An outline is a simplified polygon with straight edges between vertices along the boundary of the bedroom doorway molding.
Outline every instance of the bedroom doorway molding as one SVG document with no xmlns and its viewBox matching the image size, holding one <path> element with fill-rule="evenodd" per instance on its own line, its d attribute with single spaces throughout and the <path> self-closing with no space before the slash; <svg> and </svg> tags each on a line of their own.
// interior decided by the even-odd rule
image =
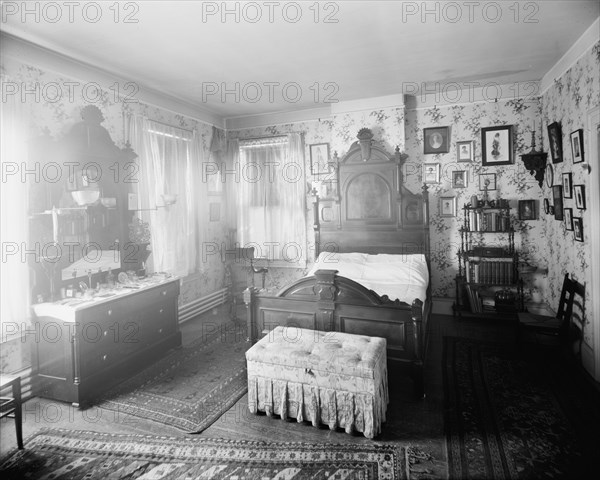
<svg viewBox="0 0 600 480">
<path fill-rule="evenodd" d="M 585 135 L 588 139 L 589 156 L 587 162 L 591 166 L 590 177 L 590 228 L 591 274 L 589 287 L 585 287 L 588 292 L 598 292 L 600 288 L 600 153 L 599 149 L 600 139 L 600 107 L 596 107 L 588 112 L 587 119 L 587 126 Z M 600 382 L 600 295 L 589 295 L 592 305 L 593 318 L 591 319 L 592 327 L 592 352 L 582 352 L 584 368 L 591 374 L 596 381 Z"/>
</svg>

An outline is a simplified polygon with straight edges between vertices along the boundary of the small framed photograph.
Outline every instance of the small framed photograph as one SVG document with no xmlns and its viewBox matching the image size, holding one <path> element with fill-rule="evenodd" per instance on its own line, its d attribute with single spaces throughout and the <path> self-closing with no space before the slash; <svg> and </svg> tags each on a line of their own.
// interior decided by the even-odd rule
<svg viewBox="0 0 600 480">
<path fill-rule="evenodd" d="M 441 201 L 440 216 L 447 217 L 456 217 L 456 197 L 452 196 L 450 197 L 441 197 Z"/>
<path fill-rule="evenodd" d="M 551 163 L 547 163 L 545 173 L 546 183 L 548 187 L 552 187 L 554 183 L 554 174 L 553 167 Z"/>
<path fill-rule="evenodd" d="M 574 185 L 573 187 L 573 191 L 575 198 L 575 203 L 577 208 L 581 210 L 585 210 L 586 208 L 585 193 L 585 186 L 583 185 Z"/>
<path fill-rule="evenodd" d="M 537 220 L 535 200 L 518 200 L 518 214 L 520 220 Z"/>
<path fill-rule="evenodd" d="M 562 150 L 562 138 L 561 127 L 558 122 L 554 122 L 548 125 L 547 129 L 549 138 L 550 150 L 552 159 L 552 163 L 560 163 L 563 161 Z"/>
<path fill-rule="evenodd" d="M 572 190 L 572 173 L 568 172 L 570 173 L 563 173 L 562 176 L 563 195 L 565 199 L 571 199 L 573 195 Z"/>
<path fill-rule="evenodd" d="M 457 158 L 458 162 L 472 162 L 474 158 L 474 141 L 460 141 L 456 143 L 457 147 Z"/>
<path fill-rule="evenodd" d="M 320 175 L 329 173 L 329 143 L 321 143 L 319 144 L 312 144 L 309 146 L 311 166 L 311 175 Z"/>
<path fill-rule="evenodd" d="M 480 174 L 479 177 L 479 190 L 483 192 L 486 188 L 487 185 L 487 191 L 496 190 L 496 174 Z"/>
<path fill-rule="evenodd" d="M 555 207 L 554 215 L 556 220 L 563 220 L 563 189 L 562 185 L 556 185 L 552 187 L 554 209 Z"/>
<path fill-rule="evenodd" d="M 583 225 L 582 218 L 580 217 L 573 217 L 573 223 L 574 237 L 576 241 L 584 242 L 583 233 Z"/>
<path fill-rule="evenodd" d="M 481 129 L 482 140 L 482 166 L 493 166 L 510 164 L 514 163 L 513 148 L 513 125 L 507 125 L 505 126 L 486 127 Z"/>
<path fill-rule="evenodd" d="M 426 184 L 435 184 L 440 183 L 440 172 L 441 168 L 439 163 L 432 163 L 428 164 L 423 164 L 423 182 Z"/>
<path fill-rule="evenodd" d="M 467 186 L 467 172 L 463 170 L 461 171 L 453 171 L 452 174 L 452 188 L 466 188 Z"/>
<path fill-rule="evenodd" d="M 544 211 L 547 215 L 550 211 L 550 204 L 548 199 L 546 198 L 543 203 L 544 203 Z"/>
<path fill-rule="evenodd" d="M 549 208 L 549 214 L 552 216 L 554 216 L 555 212 L 555 209 L 553 205 L 550 205 Z"/>
<path fill-rule="evenodd" d="M 571 143 L 571 147 L 573 162 L 574 164 L 584 162 L 583 137 L 583 129 L 579 129 L 571 133 L 570 137 Z"/>
<path fill-rule="evenodd" d="M 569 231 L 573 231 L 574 227 L 573 226 L 573 212 L 572 208 L 564 208 L 564 213 L 565 229 Z"/>
<path fill-rule="evenodd" d="M 450 127 L 446 126 L 444 127 L 437 127 L 425 128 L 423 129 L 424 147 L 424 154 L 428 154 L 449 153 L 449 147 Z"/>
</svg>

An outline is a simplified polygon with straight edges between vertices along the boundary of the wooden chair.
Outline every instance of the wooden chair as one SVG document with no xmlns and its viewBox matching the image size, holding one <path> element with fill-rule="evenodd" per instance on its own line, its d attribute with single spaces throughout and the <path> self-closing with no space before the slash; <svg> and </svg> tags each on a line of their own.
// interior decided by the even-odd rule
<svg viewBox="0 0 600 480">
<path fill-rule="evenodd" d="M 548 337 L 553 337 L 560 343 L 570 343 L 574 341 L 578 342 L 579 356 L 581 353 L 581 343 L 583 339 L 583 320 L 582 316 L 584 307 L 585 287 L 576 281 L 569 278 L 568 272 L 564 278 L 558 309 L 555 317 L 524 312 L 519 312 L 518 338 L 519 343 L 527 332 L 536 336 L 540 335 Z M 577 325 L 581 325 L 581 330 Z"/>
<path fill-rule="evenodd" d="M 14 417 L 18 449 L 23 449 L 22 426 L 21 388 L 21 380 L 19 376 L 1 374 L 0 377 L 0 390 L 11 389 L 11 393 L 10 397 L 1 396 L 0 401 L 0 419 L 9 416 Z"/>
</svg>

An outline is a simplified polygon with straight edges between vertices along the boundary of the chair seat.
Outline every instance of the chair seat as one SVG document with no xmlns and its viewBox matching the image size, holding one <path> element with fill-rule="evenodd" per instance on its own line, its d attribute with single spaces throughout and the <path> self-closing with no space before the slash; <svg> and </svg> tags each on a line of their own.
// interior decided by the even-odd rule
<svg viewBox="0 0 600 480">
<path fill-rule="evenodd" d="M 558 335 L 561 322 L 561 320 L 555 317 L 548 316 L 528 313 L 529 312 L 520 312 L 518 315 L 520 327 L 526 329 L 534 330 L 542 332 L 547 331 L 546 333 L 551 334 Z"/>
</svg>

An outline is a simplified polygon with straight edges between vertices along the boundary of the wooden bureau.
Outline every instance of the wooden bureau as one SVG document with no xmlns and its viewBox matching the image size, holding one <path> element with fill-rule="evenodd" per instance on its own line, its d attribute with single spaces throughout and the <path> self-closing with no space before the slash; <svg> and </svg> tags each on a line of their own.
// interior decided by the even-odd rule
<svg viewBox="0 0 600 480">
<path fill-rule="evenodd" d="M 120 289 L 112 296 L 69 305 L 58 302 L 34 305 L 34 340 L 32 350 L 33 395 L 69 402 L 78 407 L 85 407 L 98 401 L 111 387 L 152 363 L 168 350 L 181 345 L 181 335 L 178 325 L 178 309 L 179 279 L 171 279 L 153 283 L 148 281 L 140 283 L 138 289 Z"/>
</svg>

